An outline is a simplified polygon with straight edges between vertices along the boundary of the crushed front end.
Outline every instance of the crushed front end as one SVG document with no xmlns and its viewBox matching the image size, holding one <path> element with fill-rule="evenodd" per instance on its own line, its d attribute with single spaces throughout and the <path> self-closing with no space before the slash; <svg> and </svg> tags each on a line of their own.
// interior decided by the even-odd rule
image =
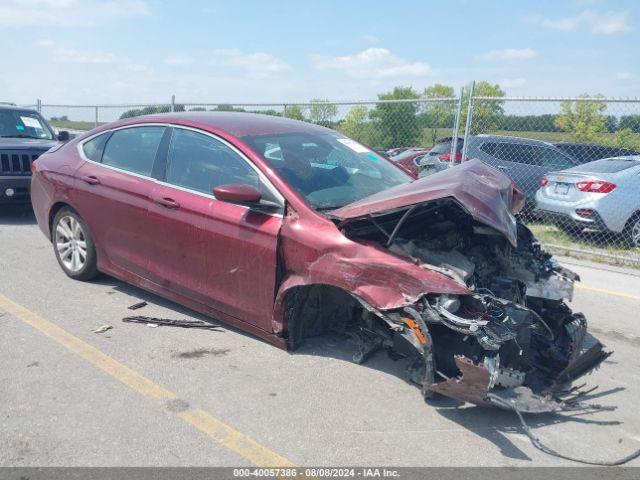
<svg viewBox="0 0 640 480">
<path fill-rule="evenodd" d="M 399 308 L 375 312 L 366 325 L 360 327 L 360 348 L 354 359 L 361 362 L 376 348 L 383 347 L 410 359 L 409 374 L 412 381 L 420 385 L 426 397 L 436 393 L 484 406 L 496 406 L 534 413 L 571 409 L 577 407 L 580 396 L 570 386 L 571 382 L 598 366 L 612 352 L 605 352 L 603 345 L 587 332 L 587 321 L 582 314 L 572 312 L 564 301 L 571 300 L 577 275 L 559 265 L 545 252 L 527 227 L 513 220 L 514 240 L 472 217 L 469 211 L 453 198 L 445 198 L 411 207 L 360 218 L 344 226 L 343 233 L 348 237 L 367 244 L 381 246 L 421 268 L 437 271 L 466 287 L 470 293 L 466 295 L 427 293 L 416 302 Z"/>
</svg>

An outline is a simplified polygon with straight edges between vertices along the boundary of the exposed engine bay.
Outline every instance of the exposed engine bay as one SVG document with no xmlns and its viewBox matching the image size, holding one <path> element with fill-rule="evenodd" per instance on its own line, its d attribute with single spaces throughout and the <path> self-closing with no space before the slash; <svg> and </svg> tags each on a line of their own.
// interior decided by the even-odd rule
<svg viewBox="0 0 640 480">
<path fill-rule="evenodd" d="M 445 198 L 437 201 L 361 219 L 344 226 L 343 233 L 350 239 L 383 247 L 420 267 L 437 271 L 468 287 L 470 295 L 427 294 L 411 306 L 390 311 L 369 311 L 359 315 L 355 322 L 359 344 L 354 360 L 360 363 L 379 348 L 387 348 L 395 354 L 412 359 L 409 369 L 410 380 L 421 386 L 426 398 L 435 392 L 479 405 L 505 407 L 505 403 L 528 413 L 571 409 L 577 405 L 580 394 L 568 387 L 571 381 L 593 369 L 610 355 L 597 340 L 587 333 L 587 322 L 582 314 L 572 312 L 564 300 L 571 300 L 577 275 L 557 264 L 541 247 L 527 227 L 517 222 L 517 246 L 513 246 L 502 234 L 476 221 L 453 199 Z"/>
</svg>

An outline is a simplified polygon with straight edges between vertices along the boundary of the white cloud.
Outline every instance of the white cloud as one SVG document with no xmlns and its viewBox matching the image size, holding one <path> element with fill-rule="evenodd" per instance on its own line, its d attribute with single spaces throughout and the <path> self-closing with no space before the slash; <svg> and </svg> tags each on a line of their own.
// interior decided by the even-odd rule
<svg viewBox="0 0 640 480">
<path fill-rule="evenodd" d="M 35 42 L 36 46 L 52 51 L 52 58 L 54 62 L 63 63 L 112 63 L 116 60 L 116 56 L 112 53 L 96 51 L 88 51 L 84 50 L 80 51 L 72 48 L 67 48 L 59 45 L 51 39 L 40 39 Z M 61 2 L 65 0 L 56 0 Z"/>
<path fill-rule="evenodd" d="M 179 66 L 188 65 L 194 63 L 194 59 L 190 57 L 174 55 L 170 55 L 164 58 L 163 63 L 167 65 Z"/>
<path fill-rule="evenodd" d="M 375 78 L 379 79 L 390 78 L 429 77 L 437 73 L 430 65 L 420 61 L 412 62 L 394 55 L 386 48 L 369 48 L 361 52 L 353 55 L 341 56 L 311 55 L 313 67 L 318 70 L 335 70 L 342 71 L 352 78 Z"/>
<path fill-rule="evenodd" d="M 227 66 L 242 69 L 253 78 L 263 78 L 267 76 L 276 74 L 291 68 L 284 61 L 270 54 L 262 52 L 245 53 L 238 49 L 219 49 L 214 52 L 214 58 L 212 62 L 215 65 Z"/>
<path fill-rule="evenodd" d="M 623 32 L 629 31 L 630 27 L 628 23 L 628 12 L 614 12 L 610 11 L 603 14 L 593 14 L 590 20 L 591 26 L 591 30 L 593 33 L 604 34 L 608 35 Z"/>
<path fill-rule="evenodd" d="M 10 0 L 4 4 L 0 6 L 0 26 L 16 27 L 90 27 L 130 18 L 135 18 L 148 15 L 150 11 L 144 0 Z"/>
<path fill-rule="evenodd" d="M 42 38 L 35 42 L 35 45 L 42 48 L 51 48 L 55 46 L 55 42 L 50 39 L 46 39 Z"/>
<path fill-rule="evenodd" d="M 379 41 L 378 37 L 375 36 L 370 34 L 363 34 L 361 37 L 364 41 L 368 43 L 373 44 L 377 43 Z"/>
<path fill-rule="evenodd" d="M 533 58 L 537 56 L 537 52 L 530 48 L 517 49 L 513 48 L 505 48 L 507 49 L 491 50 L 483 54 L 477 56 L 476 58 L 480 60 L 491 61 L 504 61 L 525 60 Z"/>
<path fill-rule="evenodd" d="M 78 63 L 97 64 L 112 63 L 116 60 L 116 56 L 113 53 L 93 51 L 95 52 L 85 51 L 79 51 L 75 49 L 63 48 L 58 48 L 53 51 L 53 61 L 61 63 Z"/>
<path fill-rule="evenodd" d="M 631 30 L 629 23 L 629 13 L 626 11 L 612 11 L 602 12 L 590 10 L 586 10 L 574 16 L 558 19 L 551 19 L 536 15 L 530 18 L 531 22 L 538 23 L 545 28 L 566 31 L 570 31 L 582 26 L 589 28 L 592 33 L 608 35 L 625 32 Z"/>
<path fill-rule="evenodd" d="M 522 78 L 510 78 L 512 79 L 507 78 L 500 81 L 499 84 L 502 87 L 507 88 L 511 88 L 513 89 L 521 87 L 526 84 L 526 79 Z"/>
<path fill-rule="evenodd" d="M 627 71 L 620 71 L 615 74 L 616 79 L 621 80 L 630 80 L 634 78 L 635 76 L 631 73 Z"/>
</svg>

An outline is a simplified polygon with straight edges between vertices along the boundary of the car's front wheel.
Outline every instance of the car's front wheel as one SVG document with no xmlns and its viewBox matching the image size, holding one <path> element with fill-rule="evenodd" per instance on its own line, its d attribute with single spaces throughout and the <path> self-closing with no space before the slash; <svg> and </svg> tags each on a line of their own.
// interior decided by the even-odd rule
<svg viewBox="0 0 640 480">
<path fill-rule="evenodd" d="M 88 228 L 85 223 L 75 211 L 65 206 L 55 216 L 52 226 L 52 237 L 55 256 L 62 269 L 69 277 L 79 280 L 89 280 L 98 274 L 96 263 L 96 250 Z"/>
</svg>

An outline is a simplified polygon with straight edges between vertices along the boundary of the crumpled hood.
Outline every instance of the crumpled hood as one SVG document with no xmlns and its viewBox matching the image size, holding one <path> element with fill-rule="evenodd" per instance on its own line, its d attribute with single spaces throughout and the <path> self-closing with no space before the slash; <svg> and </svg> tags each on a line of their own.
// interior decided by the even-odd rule
<svg viewBox="0 0 640 480">
<path fill-rule="evenodd" d="M 6 137 L 4 138 L 0 138 L 0 150 L 4 149 L 13 150 L 36 150 L 45 151 L 57 145 L 59 142 L 55 140 L 51 140 L 30 138 L 18 138 Z"/>
<path fill-rule="evenodd" d="M 454 198 L 474 219 L 504 234 L 511 244 L 515 246 L 517 235 L 515 215 L 522 207 L 524 202 L 524 195 L 508 176 L 474 158 L 473 159 L 451 168 L 411 182 L 393 187 L 331 211 L 325 212 L 329 216 L 344 222 L 359 219 L 367 216 L 380 214 L 397 209 L 448 197 Z"/>
</svg>

